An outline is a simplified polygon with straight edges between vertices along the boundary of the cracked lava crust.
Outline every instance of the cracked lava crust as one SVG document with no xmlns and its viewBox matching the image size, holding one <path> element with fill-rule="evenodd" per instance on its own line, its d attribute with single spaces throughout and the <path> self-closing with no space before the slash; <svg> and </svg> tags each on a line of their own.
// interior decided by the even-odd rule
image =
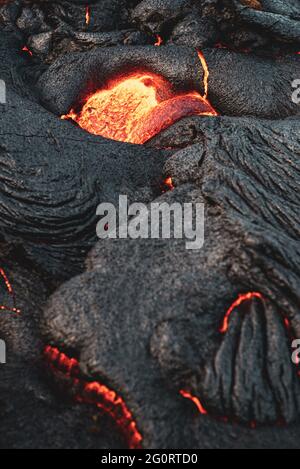
<svg viewBox="0 0 300 469">
<path fill-rule="evenodd" d="M 0 338 L 7 343 L 7 364 L 0 369 L 0 448 L 178 448 L 300 448 L 300 402 L 299 361 L 292 363 L 292 341 L 300 336 L 300 280 L 299 215 L 300 158 L 299 105 L 291 99 L 293 82 L 300 78 L 300 2 L 296 0 L 204 0 L 144 0 L 46 1 L 0 1 L 0 81 L 5 82 L 6 102 L 0 104 Z M 127 195 L 129 202 L 205 203 L 205 246 L 199 251 L 186 251 L 185 240 L 96 240 L 96 208 L 100 202 L 117 203 L 119 195 Z"/>
</svg>

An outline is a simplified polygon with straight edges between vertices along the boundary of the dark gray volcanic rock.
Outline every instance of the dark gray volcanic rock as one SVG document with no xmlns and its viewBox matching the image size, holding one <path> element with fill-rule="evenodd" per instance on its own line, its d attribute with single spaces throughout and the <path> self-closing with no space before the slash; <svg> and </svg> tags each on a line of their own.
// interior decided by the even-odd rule
<svg viewBox="0 0 300 469">
<path fill-rule="evenodd" d="M 172 177 L 176 185 L 183 186 L 164 198 L 187 202 L 192 197 L 206 202 L 207 210 L 206 246 L 200 253 L 186 253 L 183 243 L 139 242 L 99 242 L 88 261 L 88 272 L 67 284 L 52 297 L 46 313 L 45 333 L 55 344 L 76 350 L 83 370 L 87 375 L 98 376 L 123 395 L 133 411 L 144 436 L 146 447 L 159 447 L 164 440 L 167 447 L 268 447 L 280 439 L 279 447 L 298 447 L 299 431 L 296 426 L 276 429 L 276 422 L 284 418 L 286 422 L 298 421 L 299 386 L 296 371 L 290 361 L 290 342 L 283 324 L 284 316 L 289 319 L 296 337 L 299 330 L 298 220 L 299 136 L 297 120 L 271 122 L 246 119 L 193 119 L 198 124 L 201 143 L 176 154 L 166 162 L 165 174 Z M 159 425 L 158 414 L 178 429 L 188 414 L 182 415 L 182 401 L 174 396 L 171 406 L 170 395 L 182 388 L 202 397 L 211 416 L 222 416 L 248 422 L 253 419 L 264 426 L 254 431 L 239 426 L 238 434 L 235 426 L 218 424 L 222 437 L 214 440 L 211 433 L 217 424 L 208 417 L 198 417 L 202 424 L 186 423 L 184 434 L 175 432 L 168 436 L 165 424 Z M 217 329 L 227 309 L 240 292 L 260 291 L 267 299 L 262 305 L 255 299 L 237 313 L 223 342 Z M 208 380 L 213 368 L 216 380 L 223 383 L 223 390 Z M 230 356 L 237 340 L 242 341 L 238 355 Z M 233 405 L 229 399 L 232 385 L 238 393 Z M 116 274 L 124 265 L 128 265 L 126 275 L 121 278 Z M 79 324 L 74 322 L 72 311 L 76 307 L 79 312 Z M 147 380 L 140 381 L 141 371 L 148 368 Z M 229 371 L 234 361 L 237 375 L 231 377 Z M 264 380 L 265 367 L 269 371 L 268 389 Z M 269 345 L 266 357 L 261 351 L 261 346 L 266 347 L 265 339 Z M 279 368 L 285 376 L 283 382 L 277 375 Z M 250 378 L 254 391 L 247 395 Z M 262 152 L 262 141 L 271 143 Z M 186 184 L 192 180 L 199 190 Z M 90 305 L 102 305 L 96 310 Z M 166 378 L 165 384 L 160 381 L 162 376 Z M 89 324 L 93 324 L 92 336 Z"/>
<path fill-rule="evenodd" d="M 108 141 L 100 137 L 90 135 L 69 123 L 52 115 L 36 104 L 21 98 L 8 88 L 6 112 L 0 113 L 0 135 L 1 139 L 0 152 L 0 191 L 1 195 L 0 208 L 1 216 L 0 227 L 5 233 L 6 238 L 24 245 L 29 257 L 34 259 L 44 270 L 62 278 L 67 277 L 81 270 L 87 252 L 95 242 L 96 208 L 102 201 L 116 201 L 119 194 L 127 193 L 130 200 L 149 201 L 159 192 L 163 164 L 165 160 L 163 152 L 144 149 L 138 146 L 132 146 Z"/>
<path fill-rule="evenodd" d="M 214 16 L 197 18 L 192 12 L 191 14 L 186 16 L 175 26 L 171 36 L 167 44 L 186 45 L 186 46 L 193 47 L 198 50 L 207 47 L 212 47 L 217 44 L 220 36 L 216 20 Z"/>
<path fill-rule="evenodd" d="M 211 214 L 207 225 L 208 248 L 197 253 L 186 251 L 184 242 L 138 241 L 99 242 L 88 259 L 88 272 L 64 285 L 51 299 L 45 313 L 44 333 L 51 343 L 75 350 L 84 373 L 96 377 L 122 395 L 132 411 L 144 438 L 144 446 L 153 448 L 162 447 L 175 448 L 189 445 L 188 441 L 183 441 L 181 428 L 187 426 L 190 413 L 186 413 L 185 402 L 179 394 L 179 389 L 169 389 L 163 382 L 159 366 L 150 354 L 150 342 L 157 326 L 166 319 L 197 314 L 211 325 L 218 319 L 212 315 L 204 317 L 210 301 L 210 292 L 213 284 L 217 292 L 214 300 L 220 312 L 225 298 L 233 295 L 232 286 L 225 277 L 230 259 L 228 253 L 234 246 L 229 236 L 224 244 L 219 241 L 227 236 L 220 227 L 220 217 L 215 217 Z M 188 185 L 170 194 L 163 196 L 162 200 L 179 201 L 203 200 L 196 187 Z M 124 277 L 116 274 L 127 265 Z M 75 322 L 72 312 L 76 304 L 77 317 Z M 202 269 L 208 261 L 210 269 Z M 60 313 L 63 304 L 64 315 Z M 142 370 L 148 370 L 142 376 Z M 164 425 L 167 419 L 170 425 Z"/>
<path fill-rule="evenodd" d="M 161 74 L 168 79 L 173 86 L 180 89 L 199 89 L 203 92 L 203 70 L 196 52 L 186 47 L 164 47 L 158 48 L 151 46 L 145 47 L 120 47 L 105 49 L 96 49 L 89 52 L 72 54 L 62 57 L 52 65 L 48 69 L 41 77 L 37 85 L 42 103 L 53 112 L 59 115 L 66 114 L 77 101 L 86 97 L 86 93 L 92 92 L 103 86 L 107 80 L 125 71 L 129 74 L 137 70 L 149 71 Z M 74 80 L 66 81 L 65 76 L 74 76 Z"/>
<path fill-rule="evenodd" d="M 32 266 L 25 268 L 18 265 L 15 252 L 6 245 L 2 245 L 1 251 L 9 253 L 11 260 L 3 260 L 1 252 L 0 266 L 5 272 L 13 287 L 17 308 L 22 311 L 18 314 L 7 310 L 1 311 L 0 319 L 1 340 L 5 340 L 7 348 L 7 365 L 1 365 L 0 386 L 0 409 L 1 431 L 0 448 L 27 449 L 33 449 L 96 448 L 102 447 L 121 448 L 124 444 L 115 431 L 111 421 L 105 416 L 88 406 L 74 405 L 71 400 L 66 398 L 62 399 L 57 390 L 53 391 L 53 385 L 46 374 L 41 352 L 43 348 L 39 326 L 39 322 L 46 299 L 51 290 L 34 270 Z M 0 293 L 1 303 L 8 307 L 13 308 L 12 298 L 8 293 L 2 278 L 0 278 Z"/>
<path fill-rule="evenodd" d="M 209 98 L 211 102 L 222 115 L 245 116 L 254 116 L 259 118 L 276 119 L 294 115 L 299 113 L 299 106 L 292 101 L 291 96 L 293 92 L 292 83 L 300 73 L 300 62 L 298 56 L 288 56 L 280 60 L 264 59 L 245 54 L 236 54 L 223 50 L 205 50 L 203 50 L 210 71 L 209 82 Z"/>
<path fill-rule="evenodd" d="M 168 441 L 167 447 L 269 447 L 275 437 L 280 447 L 298 447 L 299 426 L 276 428 L 277 421 L 295 422 L 299 420 L 300 389 L 296 369 L 290 360 L 291 340 L 284 326 L 284 317 L 289 320 L 296 337 L 300 334 L 299 297 L 300 273 L 298 267 L 299 253 L 298 192 L 300 139 L 297 120 L 267 121 L 253 119 L 211 118 L 192 118 L 201 143 L 181 151 L 168 160 L 165 167 L 165 175 L 171 176 L 178 189 L 162 199 L 187 202 L 192 198 L 206 203 L 206 244 L 201 252 L 186 252 L 183 242 L 133 241 L 99 242 L 88 260 L 88 272 L 68 283 L 53 296 L 45 312 L 46 317 L 45 332 L 55 344 L 76 350 L 83 370 L 86 374 L 99 377 L 123 394 L 132 409 L 144 436 L 146 447 L 165 447 L 161 442 Z M 172 421 L 172 427 L 177 429 L 183 420 L 180 399 L 175 393 L 170 407 L 170 393 L 184 389 L 201 398 L 209 412 L 209 417 L 198 417 L 201 423 L 185 423 L 184 435 L 175 431 L 170 435 L 163 421 Z M 261 292 L 266 299 L 248 301 L 236 311 L 224 339 L 219 332 L 219 327 L 226 312 L 239 293 L 249 291 Z M 255 431 L 220 422 L 218 426 L 222 437 L 212 438 L 213 416 L 249 423 L 253 420 L 262 427 Z M 179 123 L 165 133 L 182 134 L 183 123 Z M 123 264 L 127 266 L 126 275 L 119 277 L 117 273 Z M 147 379 L 140 381 L 141 369 L 147 369 Z M 74 323 L 73 314 L 75 307 L 79 313 L 78 322 Z"/>
<path fill-rule="evenodd" d="M 45 106 L 58 115 L 66 114 L 71 108 L 88 94 L 103 86 L 108 79 L 124 70 L 129 73 L 137 69 L 163 74 L 176 89 L 198 89 L 203 95 L 203 83 L 204 73 L 196 51 L 187 47 L 170 46 L 158 48 L 148 47 L 140 47 L 100 49 L 91 52 L 71 54 L 63 57 L 56 62 L 43 74 L 38 83 L 38 87 L 41 99 Z M 245 115 L 272 119 L 294 115 L 299 113 L 299 106 L 292 101 L 291 97 L 293 92 L 292 83 L 300 74 L 300 61 L 297 55 L 278 60 L 264 59 L 249 55 L 237 54 L 224 50 L 216 50 L 205 49 L 203 52 L 209 68 L 209 92 L 208 97 L 212 104 L 221 114 L 238 116 Z M 76 77 L 70 81 L 66 80 L 66 76 Z"/>
<path fill-rule="evenodd" d="M 249 24 L 253 27 L 257 27 L 273 36 L 278 40 L 279 38 L 285 41 L 300 43 L 300 5 L 298 0 L 290 0 L 286 1 L 278 0 L 262 0 L 259 2 L 261 6 L 260 8 L 252 8 L 246 5 L 248 3 L 252 3 L 239 0 L 233 0 L 232 5 L 236 10 L 240 19 L 245 23 Z"/>
<path fill-rule="evenodd" d="M 132 20 L 136 23 L 140 24 L 145 29 L 153 34 L 161 34 L 168 25 L 177 23 L 180 18 L 184 17 L 189 10 L 190 12 L 192 2 L 184 0 L 142 0 L 132 12 Z"/>
<path fill-rule="evenodd" d="M 104 47 L 119 44 L 123 46 L 135 44 L 155 43 L 159 34 L 165 43 L 187 45 L 191 47 L 212 47 L 216 44 L 224 44 L 231 49 L 256 51 L 263 55 L 268 54 L 277 56 L 282 46 L 287 47 L 293 52 L 299 41 L 299 7 L 298 0 L 288 3 L 281 0 L 271 1 L 221 0 L 206 0 L 199 2 L 195 0 L 139 0 L 90 1 L 48 1 L 20 0 L 12 2 L 8 1 L 0 10 L 0 20 L 4 19 L 5 28 L 17 30 L 23 34 L 27 45 L 32 45 L 36 56 L 46 63 L 51 63 L 61 55 L 80 50 L 85 51 L 93 46 Z M 119 32 L 129 30 L 132 34 L 125 37 Z"/>
<path fill-rule="evenodd" d="M 7 104 L 0 107 L 0 268 L 6 270 L 20 314 L 0 308 L 0 337 L 8 344 L 8 363 L 0 368 L 0 448 L 122 448 L 126 445 L 111 418 L 95 407 L 74 401 L 76 391 L 68 372 L 57 374 L 47 367 L 42 352 L 47 343 L 78 359 L 83 382 L 99 381 L 122 396 L 141 431 L 145 448 L 300 448 L 300 395 L 298 370 L 291 360 L 291 340 L 300 334 L 299 206 L 300 162 L 299 106 L 291 101 L 292 81 L 300 77 L 300 58 L 291 54 L 297 50 L 299 18 L 298 1 L 220 1 L 165 0 L 85 2 L 75 1 L 12 2 L 0 8 L 0 76 L 7 84 Z M 142 68 L 163 75 L 178 90 L 197 90 L 204 94 L 204 72 L 194 47 L 210 46 L 203 50 L 209 69 L 209 99 L 221 114 L 219 118 L 189 117 L 176 123 L 142 147 L 105 140 L 60 119 L 75 103 L 119 73 Z M 96 240 L 96 206 L 101 202 L 117 202 L 119 194 L 126 194 L 131 202 L 200 202 L 205 204 L 205 246 L 199 251 L 186 251 L 185 240 Z M 1 274 L 0 279 L 0 304 L 13 309 L 14 301 Z M 182 397 L 181 390 L 199 399 L 209 415 L 200 415 L 193 403 Z M 222 333 L 224 318 L 240 294 L 254 293 L 235 306 Z M 171 176 L 176 190 L 161 195 L 160 183 Z M 159 33 L 168 46 L 152 47 Z M 20 50 L 27 44 L 33 46 L 33 58 Z M 227 45 L 228 50 L 212 48 L 217 40 Z M 86 23 L 86 5 L 90 7 L 91 21 Z"/>
</svg>

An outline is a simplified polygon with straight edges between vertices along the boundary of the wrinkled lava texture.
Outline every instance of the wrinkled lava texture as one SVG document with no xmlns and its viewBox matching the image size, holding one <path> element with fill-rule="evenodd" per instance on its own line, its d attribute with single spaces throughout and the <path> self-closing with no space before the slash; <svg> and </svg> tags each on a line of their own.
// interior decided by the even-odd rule
<svg viewBox="0 0 300 469">
<path fill-rule="evenodd" d="M 0 1 L 0 78 L 6 82 L 7 102 L 0 105 L 0 338 L 6 341 L 8 363 L 0 366 L 0 448 L 300 448 L 300 380 L 298 366 L 291 362 L 291 339 L 300 336 L 300 111 L 300 106 L 292 102 L 292 82 L 300 77 L 300 0 L 130 0 L 24 1 Z M 117 202 L 120 194 L 128 196 L 130 202 L 204 202 L 206 215 L 205 244 L 200 251 L 186 251 L 184 240 L 96 240 L 96 206 L 101 202 Z"/>
</svg>

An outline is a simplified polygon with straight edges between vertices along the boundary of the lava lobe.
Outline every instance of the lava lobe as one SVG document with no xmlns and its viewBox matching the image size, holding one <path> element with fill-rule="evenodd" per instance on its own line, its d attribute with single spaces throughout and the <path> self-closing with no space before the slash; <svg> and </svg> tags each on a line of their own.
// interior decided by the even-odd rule
<svg viewBox="0 0 300 469">
<path fill-rule="evenodd" d="M 94 405 L 98 409 L 103 410 L 112 417 L 116 424 L 127 441 L 129 449 L 141 449 L 142 437 L 137 428 L 137 426 L 130 411 L 121 397 L 111 390 L 102 384 L 97 382 L 86 382 L 80 379 L 80 374 L 79 363 L 74 359 L 68 357 L 57 349 L 47 345 L 44 351 L 45 358 L 50 368 L 57 374 L 63 374 L 65 377 L 64 382 L 72 387 L 76 397 L 77 402 Z"/>
<path fill-rule="evenodd" d="M 139 144 L 143 144 L 156 135 L 184 117 L 195 115 L 216 116 L 216 112 L 205 98 L 195 91 L 178 93 L 174 92 L 169 82 L 163 78 L 153 73 L 136 73 L 114 80 L 104 89 L 100 89 L 88 97 L 80 111 L 71 110 L 67 116 L 62 116 L 63 119 L 72 119 L 82 128 L 93 134 L 99 135 L 114 140 Z"/>
</svg>

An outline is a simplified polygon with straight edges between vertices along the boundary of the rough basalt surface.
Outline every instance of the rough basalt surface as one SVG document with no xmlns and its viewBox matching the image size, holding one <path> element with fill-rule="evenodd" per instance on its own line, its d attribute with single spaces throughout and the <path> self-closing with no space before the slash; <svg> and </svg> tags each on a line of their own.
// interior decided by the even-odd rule
<svg viewBox="0 0 300 469">
<path fill-rule="evenodd" d="M 87 90 L 91 93 L 106 81 L 125 70 L 129 73 L 137 69 L 163 74 L 177 89 L 196 89 L 203 93 L 203 80 L 204 74 L 196 50 L 187 47 L 157 48 L 149 47 L 114 48 L 67 55 L 58 60 L 43 74 L 38 83 L 41 101 L 53 112 L 59 115 L 66 114 L 75 103 L 81 100 L 81 94 Z M 250 55 L 243 55 L 222 50 L 203 50 L 210 71 L 209 90 L 209 98 L 211 103 L 221 114 L 229 116 L 239 116 L 243 115 L 276 119 L 299 114 L 299 106 L 294 103 L 291 98 L 291 84 L 300 73 L 299 57 L 293 56 L 278 60 L 257 58 Z M 64 79 L 68 74 L 77 77 L 70 82 Z M 261 82 L 266 85 L 260 86 Z"/>
<path fill-rule="evenodd" d="M 46 364 L 43 350 L 48 343 L 78 361 L 82 381 L 102 383 L 123 399 L 135 420 L 144 448 L 300 448 L 300 390 L 298 367 L 291 362 L 293 338 L 300 337 L 300 278 L 299 217 L 300 153 L 299 106 L 292 101 L 292 81 L 300 78 L 299 41 L 300 7 L 299 0 L 255 1 L 132 0 L 96 1 L 17 1 L 0 6 L 0 79 L 6 82 L 7 102 L 0 105 L 0 267 L 8 277 L 0 277 L 0 340 L 7 341 L 7 365 L 0 365 L 0 448 L 124 448 L 127 444 L 115 420 L 103 410 L 83 402 L 79 403 L 68 372 L 57 374 Z M 181 119 L 142 146 L 112 141 L 85 132 L 73 123 L 59 119 L 91 92 L 105 86 L 110 79 L 137 69 L 162 75 L 178 93 L 185 91 L 205 92 L 205 74 L 197 54 L 200 48 L 209 67 L 208 99 L 218 112 L 218 117 L 191 116 Z M 130 202 L 196 202 L 205 204 L 205 246 L 199 251 L 187 250 L 185 240 L 96 240 L 96 206 L 101 202 L 118 203 L 118 195 L 127 195 Z M 171 177 L 175 190 L 166 192 L 162 182 Z M 156 48 L 159 35 L 163 44 Z"/>
<path fill-rule="evenodd" d="M 56 286 L 46 277 L 41 281 L 41 276 L 35 271 L 34 267 L 24 260 L 22 253 L 14 248 L 2 243 L 0 249 L 1 267 L 10 274 L 10 280 L 14 287 L 14 292 L 20 313 L 7 312 L 1 311 L 0 319 L 1 339 L 5 340 L 7 348 L 7 365 L 1 365 L 0 394 L 0 407 L 1 433 L 0 448 L 25 449 L 49 448 L 53 449 L 76 448 L 81 447 L 94 449 L 99 448 L 124 448 L 124 443 L 108 417 L 87 406 L 76 405 L 66 397 L 62 398 L 61 394 L 54 388 L 53 377 L 48 375 L 44 366 L 41 354 L 43 343 L 40 332 L 39 323 L 46 300 Z M 12 308 L 14 303 L 1 282 L 0 291 L 1 303 Z M 23 265 L 18 264 L 20 260 Z"/>
</svg>

